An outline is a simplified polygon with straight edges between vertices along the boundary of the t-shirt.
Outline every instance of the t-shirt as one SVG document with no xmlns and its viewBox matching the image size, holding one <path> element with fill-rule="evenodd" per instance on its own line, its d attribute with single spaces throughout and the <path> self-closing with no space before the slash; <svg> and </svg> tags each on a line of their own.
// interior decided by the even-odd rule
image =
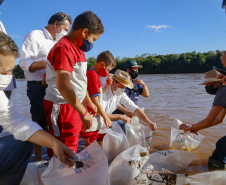
<svg viewBox="0 0 226 185">
<path fill-rule="evenodd" d="M 213 106 L 224 106 L 222 107 L 226 108 L 226 87 L 225 85 L 221 85 L 219 89 L 217 91 L 214 99 Z"/>
<path fill-rule="evenodd" d="M 99 76 L 93 68 L 90 68 L 87 72 L 87 80 L 88 90 L 90 97 L 100 96 L 98 95 L 100 95 L 101 81 Z"/>
<path fill-rule="evenodd" d="M 127 88 L 126 87 L 125 92 L 133 102 L 137 105 L 138 97 L 140 95 L 143 93 L 143 86 L 139 84 L 136 84 L 133 79 L 132 81 L 134 85 L 134 88 L 132 89 Z"/>
<path fill-rule="evenodd" d="M 70 82 L 77 96 L 81 103 L 84 99 L 86 94 L 87 86 L 87 76 L 86 78 L 87 63 L 84 52 L 81 50 L 71 42 L 67 36 L 65 36 L 57 42 L 53 48 L 51 49 L 47 58 L 46 77 L 46 82 L 48 86 L 46 90 L 46 94 L 45 99 L 54 103 L 63 104 L 67 103 L 61 95 L 56 86 L 56 71 L 60 69 L 67 71 L 71 73 L 71 77 Z"/>
</svg>

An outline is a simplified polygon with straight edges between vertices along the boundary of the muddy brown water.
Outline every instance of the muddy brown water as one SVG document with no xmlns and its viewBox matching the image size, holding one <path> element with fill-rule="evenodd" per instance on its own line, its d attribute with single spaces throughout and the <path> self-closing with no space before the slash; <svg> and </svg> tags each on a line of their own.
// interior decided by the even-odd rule
<svg viewBox="0 0 226 185">
<path fill-rule="evenodd" d="M 198 84 L 202 82 L 204 74 L 162 74 L 160 75 L 140 75 L 139 77 L 145 82 L 149 89 L 151 95 L 147 98 L 139 97 L 138 105 L 145 108 L 145 112 L 150 119 L 157 124 L 158 130 L 153 133 L 152 146 L 153 151 L 169 149 L 170 134 L 171 128 L 174 118 L 176 118 L 186 123 L 193 124 L 205 118 L 212 106 L 214 96 L 206 94 L 204 86 Z M 225 123 L 220 124 L 220 125 L 200 131 L 205 137 L 200 146 L 191 152 L 196 154 L 199 156 L 183 171 L 191 174 L 195 174 L 208 171 L 207 165 L 209 156 L 210 156 L 215 148 L 216 141 L 225 135 L 226 127 Z M 14 104 L 25 116 L 30 118 L 29 107 L 30 109 L 29 101 L 26 94 L 26 80 L 22 79 L 17 79 L 17 89 L 13 91 L 12 100 Z"/>
</svg>

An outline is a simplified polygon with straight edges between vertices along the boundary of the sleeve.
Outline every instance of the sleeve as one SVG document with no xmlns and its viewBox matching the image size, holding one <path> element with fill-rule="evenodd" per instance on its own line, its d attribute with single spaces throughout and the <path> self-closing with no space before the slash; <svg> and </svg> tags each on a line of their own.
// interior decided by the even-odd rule
<svg viewBox="0 0 226 185">
<path fill-rule="evenodd" d="M 143 86 L 139 84 L 136 85 L 138 85 L 138 90 L 140 96 L 143 92 Z"/>
<path fill-rule="evenodd" d="M 35 60 L 35 56 L 37 56 L 39 49 L 39 45 L 36 38 L 35 33 L 36 32 L 30 32 L 25 38 L 22 47 L 21 51 L 19 64 L 22 70 L 27 71 L 29 71 L 29 68 L 31 65 Z"/>
<path fill-rule="evenodd" d="M 88 70 L 87 73 L 87 80 L 88 86 L 87 86 L 90 97 L 92 97 L 99 96 L 100 94 L 100 86 L 101 88 L 100 80 L 99 76 L 95 74 L 96 72 L 92 70 Z"/>
<path fill-rule="evenodd" d="M 60 46 L 59 47 L 53 48 L 50 52 L 48 56 L 48 59 L 56 72 L 57 70 L 61 69 L 67 71 L 71 73 L 74 69 L 74 65 L 77 60 L 73 58 L 69 49 L 69 48 L 64 47 Z"/>
<path fill-rule="evenodd" d="M 222 89 L 218 92 L 220 93 L 217 93 L 214 99 L 213 106 L 223 106 L 225 109 L 226 105 L 226 98 L 225 94 L 226 92 L 226 88 Z"/>
<path fill-rule="evenodd" d="M 25 141 L 29 139 L 35 132 L 42 129 L 38 124 L 24 117 L 13 107 L 11 101 L 9 101 L 9 106 L 7 107 L 1 107 L 0 112 L 1 118 L 0 116 L 0 121 L 1 125 L 5 130 L 9 132 L 18 140 Z"/>
<path fill-rule="evenodd" d="M 126 95 L 125 91 L 121 96 L 120 100 L 120 104 L 122 104 L 125 108 L 130 110 L 130 111 L 134 113 L 136 110 L 136 109 L 140 108 Z"/>
</svg>

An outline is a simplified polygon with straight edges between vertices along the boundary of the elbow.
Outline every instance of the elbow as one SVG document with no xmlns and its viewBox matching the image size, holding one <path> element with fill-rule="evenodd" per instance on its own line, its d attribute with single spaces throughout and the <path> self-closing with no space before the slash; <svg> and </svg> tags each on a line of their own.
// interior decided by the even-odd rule
<svg viewBox="0 0 226 185">
<path fill-rule="evenodd" d="M 149 94 L 144 94 L 143 97 L 149 97 Z"/>
</svg>

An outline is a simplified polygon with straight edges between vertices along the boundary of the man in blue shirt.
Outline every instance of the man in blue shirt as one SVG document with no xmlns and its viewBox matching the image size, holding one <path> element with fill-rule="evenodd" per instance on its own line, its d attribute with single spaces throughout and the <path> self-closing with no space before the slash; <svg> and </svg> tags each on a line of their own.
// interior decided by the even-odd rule
<svg viewBox="0 0 226 185">
<path fill-rule="evenodd" d="M 139 72 L 139 68 L 140 68 L 144 67 L 142 65 L 138 65 L 136 61 L 132 59 L 130 60 L 128 60 L 125 64 L 125 71 L 129 74 L 134 85 L 134 88 L 132 89 L 127 88 L 126 87 L 125 92 L 132 101 L 137 105 L 137 103 L 139 95 L 142 95 L 143 97 L 147 97 L 149 96 L 149 92 L 148 88 L 144 82 L 140 79 L 136 79 L 138 76 Z M 120 110 L 118 109 L 112 113 L 115 114 L 122 114 L 126 113 L 127 116 L 131 117 L 134 115 L 131 113 L 122 106 L 119 105 Z M 118 122 L 121 127 L 122 127 L 123 131 L 125 131 L 125 122 L 124 122 L 120 120 Z"/>
</svg>

